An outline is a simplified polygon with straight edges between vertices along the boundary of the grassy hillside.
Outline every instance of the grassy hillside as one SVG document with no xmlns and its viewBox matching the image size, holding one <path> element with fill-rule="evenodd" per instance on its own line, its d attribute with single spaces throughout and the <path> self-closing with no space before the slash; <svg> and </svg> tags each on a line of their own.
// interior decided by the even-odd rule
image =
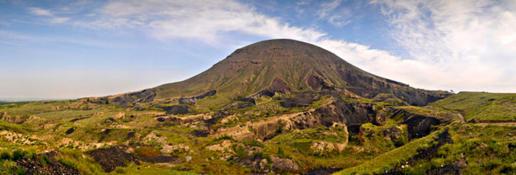
<svg viewBox="0 0 516 175">
<path fill-rule="evenodd" d="M 512 174 L 516 172 L 516 154 L 513 150 L 516 143 L 516 127 L 512 126 L 482 125 L 478 124 L 454 124 L 445 130 L 437 131 L 423 138 L 418 139 L 398 148 L 376 157 L 371 160 L 357 166 L 335 173 L 344 175 L 353 174 L 381 174 L 385 173 L 396 174 L 504 174 Z M 447 133 L 447 140 L 442 140 L 443 132 Z"/>
<path fill-rule="evenodd" d="M 460 112 L 464 117 L 466 121 L 473 120 L 471 119 L 480 120 L 503 120 L 516 121 L 516 93 L 496 93 L 474 92 L 461 92 L 444 99 L 435 102 L 429 105 L 431 106 L 454 111 Z"/>
</svg>

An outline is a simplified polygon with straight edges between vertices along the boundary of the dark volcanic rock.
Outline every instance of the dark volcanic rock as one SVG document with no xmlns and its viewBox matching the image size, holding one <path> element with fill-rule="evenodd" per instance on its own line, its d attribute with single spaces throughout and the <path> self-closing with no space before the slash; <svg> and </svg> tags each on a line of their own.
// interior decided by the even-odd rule
<svg viewBox="0 0 516 175">
<path fill-rule="evenodd" d="M 75 168 L 64 164 L 56 160 L 57 152 L 48 152 L 50 153 L 38 154 L 31 158 L 26 158 L 20 159 L 16 161 L 17 166 L 23 169 L 25 173 L 23 174 L 27 174 L 50 175 L 60 174 L 73 175 L 78 175 L 81 173 Z"/>
<path fill-rule="evenodd" d="M 266 90 L 259 91 L 257 94 L 257 96 L 262 96 L 273 97 L 275 94 L 276 93 L 270 90 L 266 89 Z"/>
<path fill-rule="evenodd" d="M 162 107 L 162 109 L 166 111 L 167 114 L 175 114 L 173 115 L 185 114 L 189 113 L 189 107 L 185 105 L 174 105 L 172 106 Z"/>
<path fill-rule="evenodd" d="M 168 118 L 162 117 L 158 117 L 155 119 L 159 122 L 165 122 L 167 119 Z"/>
<path fill-rule="evenodd" d="M 291 98 L 285 98 L 281 100 L 280 105 L 287 108 L 296 107 L 304 107 L 308 106 L 314 101 L 319 99 L 319 97 L 317 94 L 311 93 L 301 93 Z"/>
<path fill-rule="evenodd" d="M 330 175 L 336 172 L 341 170 L 341 168 L 319 168 L 321 169 L 316 169 L 308 171 L 308 172 L 304 174 L 306 175 Z"/>
<path fill-rule="evenodd" d="M 182 97 L 178 100 L 180 104 L 192 104 L 196 103 L 196 101 L 207 97 L 216 95 L 217 91 L 215 90 L 211 90 L 209 91 L 204 93 L 197 96 L 191 97 Z"/>
<path fill-rule="evenodd" d="M 180 158 L 166 155 L 162 155 L 158 153 L 159 154 L 153 155 L 138 155 L 138 159 L 144 161 L 144 162 L 155 163 L 169 163 L 173 162 L 178 163 Z"/>
<path fill-rule="evenodd" d="M 326 126 L 331 126 L 335 121 L 339 121 L 344 123 L 348 126 L 353 126 L 357 125 L 360 126 L 361 124 L 370 122 L 374 121 L 377 112 L 373 108 L 373 104 L 363 103 L 350 103 L 344 102 L 340 100 L 334 100 L 331 104 L 324 106 L 315 110 L 320 115 L 324 116 L 322 123 Z"/>
<path fill-rule="evenodd" d="M 196 136 L 197 137 L 206 137 L 211 133 L 207 130 L 194 130 L 193 132 L 192 130 L 192 135 Z"/>
<path fill-rule="evenodd" d="M 67 135 L 72 134 L 75 130 L 75 128 L 70 128 L 64 133 Z"/>
<path fill-rule="evenodd" d="M 108 98 L 109 103 L 111 103 L 125 107 L 134 105 L 136 103 L 140 103 L 149 102 L 153 101 L 156 95 L 156 93 L 152 90 L 147 89 L 142 91 L 138 92 L 131 93 L 117 96 L 109 97 Z"/>
<path fill-rule="evenodd" d="M 412 113 L 406 110 L 402 109 L 389 109 L 394 111 L 393 112 L 392 116 L 402 117 L 402 122 L 400 123 L 407 124 L 409 136 L 410 139 L 419 138 L 428 135 L 434 128 L 434 126 L 439 125 L 439 124 L 449 122 L 449 120 L 447 119 L 443 119 L 432 116 L 429 116 Z"/>
<path fill-rule="evenodd" d="M 95 150 L 88 152 L 88 153 L 95 161 L 99 163 L 105 172 L 109 172 L 113 171 L 117 167 L 125 167 L 130 162 L 134 162 L 138 164 L 137 160 L 132 154 L 125 152 L 123 148 L 119 147 L 112 147 L 108 148 L 103 148 Z"/>
<path fill-rule="evenodd" d="M 404 121 L 405 122 L 403 123 L 408 125 L 409 138 L 413 139 L 414 138 L 419 138 L 428 135 L 432 131 L 432 127 L 441 123 L 438 119 L 430 117 L 422 116 L 413 116 Z"/>
<path fill-rule="evenodd" d="M 217 91 L 215 90 L 211 90 L 209 91 L 204 93 L 200 95 L 195 97 L 197 99 L 203 99 L 203 98 L 216 95 Z"/>
</svg>

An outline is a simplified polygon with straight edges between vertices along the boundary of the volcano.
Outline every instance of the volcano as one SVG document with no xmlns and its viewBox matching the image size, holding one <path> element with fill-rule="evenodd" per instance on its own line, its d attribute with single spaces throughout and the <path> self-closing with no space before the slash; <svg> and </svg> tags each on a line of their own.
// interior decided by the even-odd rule
<svg viewBox="0 0 516 175">
<path fill-rule="evenodd" d="M 320 47 L 304 42 L 287 39 L 275 39 L 258 42 L 238 49 L 224 59 L 205 71 L 193 77 L 183 81 L 167 84 L 137 92 L 109 97 L 109 100 L 119 104 L 129 104 L 137 102 L 147 102 L 180 99 L 186 102 L 210 96 L 217 99 L 222 103 L 227 102 L 236 97 L 246 97 L 260 95 L 273 95 L 277 93 L 316 92 L 348 92 L 366 98 L 395 98 L 411 105 L 424 105 L 450 95 L 450 93 L 443 91 L 432 91 L 414 88 L 406 84 L 377 76 L 360 69 L 334 54 Z"/>
</svg>

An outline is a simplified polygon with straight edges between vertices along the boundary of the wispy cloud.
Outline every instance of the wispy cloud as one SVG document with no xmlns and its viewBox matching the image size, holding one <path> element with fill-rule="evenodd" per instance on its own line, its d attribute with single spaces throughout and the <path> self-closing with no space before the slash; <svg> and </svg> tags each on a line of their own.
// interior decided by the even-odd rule
<svg viewBox="0 0 516 175">
<path fill-rule="evenodd" d="M 71 19 L 70 18 L 56 15 L 51 11 L 47 9 L 36 7 L 30 7 L 29 10 L 31 14 L 42 17 L 46 17 L 50 23 L 57 24 L 61 24 L 66 22 Z"/>
<path fill-rule="evenodd" d="M 131 1 L 111 1 L 96 12 L 100 17 L 93 20 L 80 22 L 81 26 L 112 28 L 137 28 L 149 33 L 154 37 L 162 40 L 182 38 L 196 39 L 214 43 L 223 39 L 222 37 L 232 32 L 237 32 L 250 35 L 256 35 L 270 37 L 285 37 L 297 39 L 302 39 L 306 38 L 315 39 L 325 35 L 313 29 L 296 27 L 282 23 L 278 20 L 256 12 L 253 8 L 235 1 L 230 0 L 214 1 L 144 1 L 135 0 Z"/>
<path fill-rule="evenodd" d="M 324 20 L 333 25 L 340 27 L 344 26 L 350 23 L 352 14 L 350 9 L 341 6 L 342 4 L 342 0 L 333 0 L 321 4 L 319 9 L 317 13 L 318 18 L 322 20 Z"/>
<path fill-rule="evenodd" d="M 36 7 L 32 7 L 28 9 L 30 10 L 30 12 L 35 15 L 40 16 L 45 16 L 50 17 L 48 16 L 53 16 L 53 14 L 48 10 L 41 8 Z"/>
<path fill-rule="evenodd" d="M 422 1 L 390 1 L 373 1 L 373 4 L 381 5 L 382 11 L 394 28 L 391 34 L 401 46 L 405 48 L 414 59 L 433 68 L 434 73 L 428 77 L 427 82 L 423 79 L 415 80 L 426 87 L 432 84 L 455 89 L 479 89 L 501 91 L 516 91 L 516 61 L 515 57 L 516 53 L 516 5 L 515 1 L 498 1 L 480 0 L 448 1 L 444 0 Z"/>
</svg>

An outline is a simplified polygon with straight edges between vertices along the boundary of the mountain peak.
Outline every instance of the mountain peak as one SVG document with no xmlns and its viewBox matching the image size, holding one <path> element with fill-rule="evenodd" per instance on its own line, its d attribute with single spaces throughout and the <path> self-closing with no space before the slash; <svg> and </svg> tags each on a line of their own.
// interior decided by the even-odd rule
<svg viewBox="0 0 516 175">
<path fill-rule="evenodd" d="M 386 96 L 393 97 L 414 105 L 423 105 L 444 97 L 449 94 L 441 91 L 429 91 L 412 88 L 407 85 L 371 74 L 348 63 L 336 55 L 320 47 L 304 42 L 288 39 L 274 39 L 255 43 L 236 50 L 227 57 L 204 72 L 184 81 L 167 84 L 154 88 L 146 90 L 143 96 L 145 101 L 175 99 L 183 97 L 194 97 L 210 92 L 216 92 L 213 98 L 220 99 L 221 104 L 237 97 L 248 97 L 263 93 L 270 94 L 279 93 L 316 92 L 329 91 L 337 93 L 347 91 L 366 98 L 384 97 Z M 125 96 L 126 99 L 142 99 L 142 93 L 133 93 Z"/>
</svg>

